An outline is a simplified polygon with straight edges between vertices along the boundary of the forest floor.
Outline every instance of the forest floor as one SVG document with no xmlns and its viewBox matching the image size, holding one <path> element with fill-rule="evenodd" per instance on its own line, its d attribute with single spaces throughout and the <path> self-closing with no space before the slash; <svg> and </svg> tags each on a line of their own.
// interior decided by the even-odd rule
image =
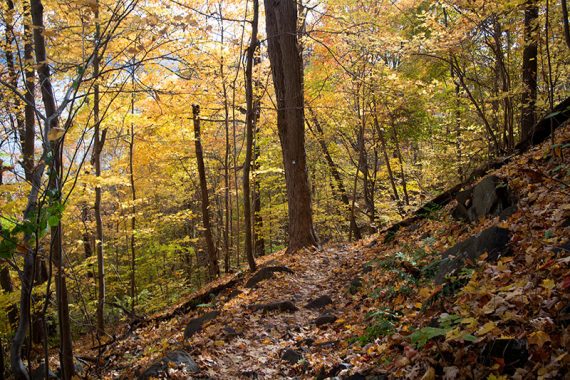
<svg viewBox="0 0 570 380">
<path fill-rule="evenodd" d="M 381 233 L 355 243 L 325 245 L 322 249 L 301 251 L 291 255 L 280 252 L 261 258 L 260 266 L 286 266 L 294 273 L 279 272 L 251 289 L 244 286 L 249 274 L 236 275 L 219 280 L 201 292 L 205 294 L 216 286 L 229 281 L 237 282 L 186 314 L 171 310 L 160 319 L 133 330 L 128 336 L 109 345 L 97 370 L 105 378 L 134 378 L 169 351 L 182 350 L 191 355 L 200 370 L 191 374 L 173 365 L 164 367 L 170 378 L 207 378 L 222 379 L 245 378 L 273 379 L 280 378 L 327 378 L 376 379 L 387 378 L 432 379 L 567 378 L 570 368 L 570 254 L 568 250 L 570 231 L 570 126 L 557 132 L 555 146 L 549 141 L 512 160 L 492 173 L 505 180 L 517 199 L 517 211 L 505 220 L 490 216 L 470 225 L 451 218 L 452 203 L 408 227 L 400 229 L 390 241 Z M 491 261 L 485 253 L 468 267 L 439 285 L 434 282 L 433 271 L 440 262 L 442 251 L 492 226 L 498 226 L 510 230 L 510 253 Z M 191 319 L 216 309 L 219 313 L 185 340 L 184 331 Z M 250 306 L 278 301 L 291 301 L 276 311 L 256 311 Z M 321 308 L 307 308 L 307 303 L 321 296 L 329 296 L 332 302 Z M 86 347 L 77 355 L 94 356 L 94 352 Z M 94 376 L 95 366 L 88 372 Z"/>
</svg>

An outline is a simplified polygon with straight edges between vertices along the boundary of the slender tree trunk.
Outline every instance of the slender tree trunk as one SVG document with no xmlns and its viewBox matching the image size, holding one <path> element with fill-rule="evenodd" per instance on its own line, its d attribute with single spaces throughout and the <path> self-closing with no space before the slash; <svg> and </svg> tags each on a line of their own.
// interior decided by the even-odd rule
<svg viewBox="0 0 570 380">
<path fill-rule="evenodd" d="M 293 252 L 301 248 L 318 245 L 317 237 L 314 230 L 311 206 L 311 196 L 306 163 L 304 128 L 303 67 L 297 39 L 297 8 L 294 0 L 265 0 L 266 22 L 268 41 L 268 50 L 277 102 L 277 121 L 285 171 L 288 203 L 289 252 Z"/>
<path fill-rule="evenodd" d="M 377 130 L 381 144 L 385 163 L 389 178 L 395 200 L 398 206 L 399 213 L 403 216 L 403 211 L 399 195 L 397 189 L 387 150 L 386 144 L 386 140 L 384 132 L 380 126 L 377 115 L 376 110 L 376 103 L 374 98 L 374 107 L 373 118 L 375 127 Z"/>
<path fill-rule="evenodd" d="M 253 0 L 253 13 L 251 37 L 251 41 L 246 53 L 246 68 L 245 72 L 246 80 L 246 143 L 246 155 L 244 164 L 243 181 L 244 215 L 245 241 L 245 252 L 250 270 L 252 272 L 256 270 L 256 265 L 254 257 L 253 245 L 251 195 L 250 178 L 253 144 L 253 137 L 255 126 L 256 117 L 255 116 L 253 88 L 253 76 L 254 56 L 257 45 L 258 19 L 258 12 L 259 4 L 258 0 Z"/>
<path fill-rule="evenodd" d="M 399 163 L 400 169 L 400 173 L 402 181 L 402 185 L 404 196 L 405 205 L 409 205 L 409 197 L 407 189 L 407 181 L 405 176 L 403 159 L 399 143 L 397 131 L 393 122 L 392 124 L 392 131 L 394 142 Z"/>
<path fill-rule="evenodd" d="M 229 172 L 230 142 L 229 132 L 230 128 L 229 123 L 229 111 L 228 96 L 225 73 L 225 63 L 223 50 L 224 40 L 224 33 L 223 18 L 220 19 L 221 29 L 220 75 L 222 82 L 223 99 L 224 109 L 225 142 L 224 165 L 224 206 L 225 210 L 224 219 L 225 222 L 223 240 L 224 238 L 224 272 L 227 273 L 230 271 L 230 243 L 231 209 L 230 205 Z M 222 7 L 220 2 L 220 16 L 222 13 Z"/>
<path fill-rule="evenodd" d="M 135 236 L 136 226 L 136 207 L 135 203 L 137 199 L 134 174 L 134 155 L 135 135 L 134 122 L 131 121 L 130 128 L 129 155 L 129 166 L 131 193 L 131 199 L 132 203 L 131 210 L 131 222 L 130 245 L 131 256 L 130 265 L 131 263 L 130 279 L 131 312 L 133 316 L 135 315 L 136 297 L 136 240 Z M 131 76 L 132 87 L 131 102 L 131 116 L 134 116 L 135 112 L 135 71 L 136 69 L 133 65 Z M 133 64 L 135 60 L 133 57 Z"/>
<path fill-rule="evenodd" d="M 192 105 L 193 115 L 193 121 L 195 137 L 195 143 L 196 157 L 200 183 L 202 216 L 204 231 L 204 236 L 206 241 L 209 276 L 211 280 L 215 279 L 220 274 L 217 260 L 217 256 L 212 234 L 209 211 L 209 200 L 206 177 L 201 140 L 200 123 L 200 109 L 199 105 Z"/>
<path fill-rule="evenodd" d="M 254 143 L 254 159 L 253 164 L 254 174 L 253 178 L 254 186 L 253 184 L 254 192 L 253 198 L 254 208 L 254 246 L 255 256 L 258 257 L 265 255 L 265 242 L 262 231 L 263 225 L 263 219 L 261 213 L 261 194 L 260 183 L 256 174 L 259 168 L 258 162 L 260 155 L 260 148 L 258 140 L 259 131 L 259 127 L 258 123 L 260 106 L 259 101 L 256 101 L 255 110 L 256 108 L 256 127 Z"/>
<path fill-rule="evenodd" d="M 94 209 L 96 228 L 95 246 L 97 254 L 98 279 L 97 316 L 97 335 L 102 336 L 105 332 L 104 310 L 105 300 L 105 270 L 103 248 L 103 226 L 101 214 L 101 204 L 102 192 L 101 187 L 98 183 L 95 188 L 95 196 Z M 96 82 L 94 86 L 94 135 L 93 160 L 97 180 L 99 180 L 101 175 L 101 154 L 105 140 L 106 130 L 101 133 L 100 128 L 100 93 L 98 81 L 100 60 L 98 46 L 100 38 L 99 7 L 99 0 L 96 0 L 95 21 L 95 50 L 93 60 L 93 76 Z"/>
<path fill-rule="evenodd" d="M 67 380 L 72 378 L 74 374 L 73 352 L 67 288 L 65 270 L 63 262 L 62 225 L 61 220 L 57 226 L 51 228 L 51 239 L 50 254 L 57 269 L 56 284 L 56 294 L 58 302 L 58 315 L 60 331 L 60 356 L 62 379 Z M 49 66 L 48 67 L 44 32 L 43 13 L 43 6 L 41 0 L 30 0 L 33 25 L 34 46 L 41 91 L 47 121 L 45 129 L 48 133 L 55 128 L 59 128 L 59 122 Z M 52 194 L 52 202 L 61 203 L 62 182 L 61 184 L 63 165 L 62 159 L 63 143 L 63 138 L 50 144 L 47 133 L 45 141 L 46 150 L 53 150 L 53 162 L 51 166 L 48 186 Z"/>
<path fill-rule="evenodd" d="M 525 44 L 523 52 L 522 80 L 523 84 L 521 120 L 521 140 L 523 141 L 531 137 L 534 131 L 534 126 L 536 122 L 536 116 L 537 82 L 537 55 L 538 11 L 537 0 L 526 0 L 524 16 L 524 38 Z"/>
<path fill-rule="evenodd" d="M 349 219 L 351 235 L 357 240 L 360 240 L 362 237 L 360 229 L 357 224 L 354 213 L 350 211 L 350 202 L 339 171 L 335 162 L 334 162 L 324 139 L 324 132 L 321 125 L 314 112 L 310 107 L 308 110 L 312 116 L 313 124 L 317 133 L 314 133 L 315 137 L 317 140 L 325 157 L 327 164 L 336 184 L 336 189 L 342 202 L 346 207 L 349 214 Z M 310 129 L 310 124 L 308 122 L 309 127 Z"/>
</svg>

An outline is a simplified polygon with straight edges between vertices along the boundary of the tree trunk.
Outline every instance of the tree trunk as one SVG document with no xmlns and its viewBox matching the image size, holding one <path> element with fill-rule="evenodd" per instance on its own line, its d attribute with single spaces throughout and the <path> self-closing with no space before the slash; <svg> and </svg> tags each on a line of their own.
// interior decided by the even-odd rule
<svg viewBox="0 0 570 380">
<path fill-rule="evenodd" d="M 131 258 L 130 285 L 131 307 L 131 312 L 133 316 L 135 315 L 136 297 L 136 240 L 135 236 L 136 226 L 136 207 L 135 203 L 137 198 L 136 191 L 134 173 L 134 151 L 135 137 L 134 122 L 131 121 L 130 128 L 129 155 L 129 175 L 131 190 L 131 199 L 132 203 L 131 210 L 131 223 L 130 244 Z M 131 98 L 131 116 L 134 116 L 135 112 L 135 73 L 136 69 L 133 65 L 131 76 L 132 91 Z M 135 60 L 133 57 L 133 64 Z"/>
<path fill-rule="evenodd" d="M 222 84 L 224 111 L 225 141 L 224 164 L 224 207 L 225 211 L 224 220 L 225 225 L 223 238 L 224 240 L 224 272 L 227 273 L 230 271 L 230 239 L 232 238 L 230 235 L 230 229 L 232 224 L 231 219 L 231 213 L 229 181 L 229 159 L 230 155 L 229 120 L 229 110 L 227 86 L 226 84 L 224 52 L 224 34 L 223 17 L 220 18 L 221 28 L 221 41 L 220 52 L 221 56 L 220 61 L 220 75 Z M 222 6 L 220 2 L 220 15 L 222 15 Z"/>
<path fill-rule="evenodd" d="M 105 270 L 103 248 L 103 226 L 101 214 L 101 205 L 102 191 L 101 187 L 98 183 L 95 188 L 95 195 L 94 210 L 96 226 L 95 247 L 97 255 L 97 260 L 98 274 L 97 278 L 98 284 L 98 290 L 96 318 L 97 322 L 97 335 L 100 337 L 104 335 L 105 331 L 104 313 L 105 297 L 106 293 L 105 288 Z M 96 0 L 95 19 L 95 48 L 93 60 L 93 76 L 96 82 L 94 86 L 94 107 L 93 111 L 94 117 L 94 131 L 93 162 L 97 179 L 99 181 L 101 174 L 101 154 L 105 140 L 106 130 L 101 133 L 100 128 L 100 96 L 98 80 L 100 59 L 98 46 L 100 38 L 99 7 L 99 1 Z"/>
<path fill-rule="evenodd" d="M 563 23 L 564 35 L 566 43 L 569 49 L 570 49 L 570 28 L 569 24 L 568 13 L 567 0 L 561 0 L 562 14 Z"/>
<path fill-rule="evenodd" d="M 402 185 L 404 196 L 405 205 L 409 205 L 409 197 L 407 189 L 407 181 L 405 176 L 403 158 L 402 156 L 397 133 L 394 123 L 392 123 L 392 132 L 395 146 L 400 168 L 400 173 L 402 181 Z"/>
<path fill-rule="evenodd" d="M 53 195 L 51 201 L 61 205 L 62 185 L 61 181 L 63 168 L 62 156 L 63 146 L 63 138 L 50 144 L 48 133 L 55 128 L 59 128 L 59 116 L 57 111 L 49 66 L 48 67 L 44 33 L 43 12 L 43 6 L 41 0 L 30 0 L 33 25 L 34 47 L 42 97 L 47 120 L 45 128 L 46 136 L 44 143 L 46 151 L 51 149 L 53 156 L 48 187 Z M 57 269 L 56 286 L 56 293 L 58 304 L 58 315 L 60 331 L 60 363 L 63 380 L 70 380 L 74 374 L 73 353 L 66 278 L 63 261 L 62 224 L 60 220 L 58 225 L 51 228 L 51 237 L 50 254 Z"/>
<path fill-rule="evenodd" d="M 253 144 L 253 137 L 256 119 L 255 115 L 256 111 L 254 108 L 253 81 L 253 76 L 254 56 L 257 45 L 258 19 L 258 12 L 259 4 L 258 0 L 253 0 L 253 13 L 251 37 L 251 41 L 246 53 L 246 68 L 245 72 L 246 80 L 246 127 L 246 155 L 244 164 L 243 181 L 244 215 L 245 243 L 245 252 L 250 270 L 252 272 L 256 270 L 256 265 L 254 257 L 253 244 L 251 198 L 250 178 Z"/>
<path fill-rule="evenodd" d="M 301 248 L 318 245 L 317 237 L 314 230 L 311 206 L 311 195 L 306 164 L 304 129 L 303 67 L 297 39 L 297 8 L 294 0 L 265 0 L 266 22 L 268 41 L 268 51 L 277 102 L 277 121 L 285 171 L 288 205 L 289 252 L 293 252 Z"/>
<path fill-rule="evenodd" d="M 336 184 L 336 189 L 341 201 L 346 207 L 349 214 L 349 218 L 351 234 L 356 240 L 360 240 L 362 237 L 360 229 L 357 224 L 354 213 L 350 211 L 350 202 L 339 171 L 335 162 L 334 162 L 324 139 L 324 133 L 321 125 L 314 112 L 311 108 L 307 108 L 311 114 L 314 126 L 316 130 L 315 137 L 317 140 L 325 157 L 327 164 Z"/>
<path fill-rule="evenodd" d="M 375 127 L 377 130 L 381 144 L 384 158 L 390 182 L 393 192 L 394 198 L 397 203 L 397 206 L 400 214 L 403 215 L 404 211 L 403 211 L 399 195 L 397 189 L 387 150 L 386 144 L 386 140 L 384 132 L 380 126 L 377 115 L 376 110 L 376 102 L 373 98 L 373 108 L 374 106 L 373 118 Z"/>
<path fill-rule="evenodd" d="M 263 227 L 263 219 L 261 213 L 261 192 L 259 180 L 255 174 L 253 179 L 254 185 L 253 183 L 254 192 L 253 196 L 254 210 L 254 246 L 255 256 L 258 257 L 265 255 L 265 241 L 261 230 Z M 258 162 L 260 155 L 260 149 L 258 139 L 259 129 L 258 122 L 256 122 L 256 128 L 254 144 L 254 153 L 253 168 L 256 173 L 259 167 Z M 259 114 L 260 106 L 259 102 L 256 102 L 256 119 L 259 120 Z"/>
<path fill-rule="evenodd" d="M 192 105 L 193 115 L 193 121 L 195 137 L 195 143 L 196 157 L 200 183 L 202 216 L 204 231 L 204 236 L 206 241 L 209 276 L 211 280 L 215 279 L 220 273 L 217 261 L 217 257 L 211 229 L 209 210 L 209 201 L 202 147 L 200 133 L 200 109 L 199 105 Z"/>
<path fill-rule="evenodd" d="M 521 120 L 521 140 L 525 141 L 533 134 L 536 121 L 536 110 L 535 110 L 537 95 L 537 58 L 538 8 L 536 0 L 527 0 L 525 4 L 524 29 L 524 38 L 525 44 L 523 52 L 522 79 L 523 85 Z"/>
</svg>

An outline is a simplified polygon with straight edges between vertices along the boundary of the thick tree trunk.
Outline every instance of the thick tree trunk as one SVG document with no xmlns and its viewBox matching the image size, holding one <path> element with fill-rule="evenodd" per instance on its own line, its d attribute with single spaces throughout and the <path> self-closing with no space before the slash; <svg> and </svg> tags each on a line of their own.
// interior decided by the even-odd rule
<svg viewBox="0 0 570 380">
<path fill-rule="evenodd" d="M 253 79 L 254 56 L 257 45 L 258 19 L 258 12 L 259 4 L 258 0 L 253 0 L 253 13 L 251 37 L 251 41 L 246 53 L 246 68 L 245 72 L 246 80 L 246 133 L 246 155 L 244 164 L 243 181 L 244 215 L 245 241 L 245 252 L 250 270 L 252 272 L 256 270 L 256 264 L 254 259 L 252 217 L 250 177 L 253 145 L 253 137 L 256 119 L 255 115 L 256 111 L 254 108 Z"/>
<path fill-rule="evenodd" d="M 564 35 L 566 43 L 569 49 L 570 49 L 570 29 L 568 16 L 570 15 L 568 13 L 567 0 L 561 0 L 562 14 L 563 23 Z"/>
<path fill-rule="evenodd" d="M 277 102 L 277 121 L 285 171 L 288 205 L 289 252 L 293 252 L 301 248 L 318 245 L 317 237 L 314 230 L 311 206 L 311 195 L 306 164 L 304 129 L 303 67 L 297 39 L 297 8 L 294 0 L 265 0 L 266 22 L 268 41 L 268 50 Z"/>
<path fill-rule="evenodd" d="M 196 157 L 200 183 L 202 218 L 204 230 L 204 236 L 206 241 L 209 277 L 212 280 L 219 276 L 219 270 L 216 251 L 212 234 L 209 211 L 209 200 L 203 154 L 200 131 L 200 109 L 199 105 L 192 105 L 193 115 L 193 121 L 195 137 L 195 143 Z"/>
<path fill-rule="evenodd" d="M 525 44 L 523 52 L 522 79 L 523 84 L 521 122 L 521 141 L 525 141 L 533 134 L 536 121 L 536 116 L 537 82 L 537 56 L 538 8 L 536 0 L 527 0 L 525 4 L 524 21 L 524 36 Z"/>
</svg>

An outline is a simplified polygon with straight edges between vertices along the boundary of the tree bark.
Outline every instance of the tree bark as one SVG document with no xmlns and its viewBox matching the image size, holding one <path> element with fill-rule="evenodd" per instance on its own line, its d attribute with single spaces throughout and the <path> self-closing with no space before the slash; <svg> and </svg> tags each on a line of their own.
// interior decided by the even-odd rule
<svg viewBox="0 0 570 380">
<path fill-rule="evenodd" d="M 96 226 L 95 247 L 97 255 L 97 261 L 98 273 L 97 277 L 98 285 L 98 290 L 96 318 L 97 322 L 97 334 L 100 338 L 105 332 L 104 309 L 106 295 L 105 286 L 105 270 L 103 246 L 104 237 L 103 234 L 103 226 L 101 214 L 101 203 L 102 193 L 100 184 L 96 183 L 95 194 L 94 210 Z M 99 7 L 99 1 L 96 0 L 95 19 L 95 48 L 93 60 L 93 75 L 96 82 L 94 85 L 94 107 L 93 111 L 94 117 L 94 132 L 93 163 L 97 180 L 99 180 L 101 175 L 101 158 L 100 158 L 104 143 L 106 131 L 101 132 L 100 127 L 101 122 L 100 117 L 100 91 L 98 82 L 100 59 L 98 46 L 100 38 Z"/>
<path fill-rule="evenodd" d="M 537 56 L 538 8 L 536 0 L 527 0 L 525 4 L 524 19 L 524 38 L 525 44 L 523 52 L 522 79 L 523 84 L 521 122 L 521 140 L 525 141 L 533 134 L 536 121 L 536 110 L 535 110 L 537 95 Z"/>
<path fill-rule="evenodd" d="M 570 49 L 570 30 L 568 14 L 567 0 L 561 0 L 562 14 L 563 23 L 564 35 L 566 43 L 569 49 Z"/>
<path fill-rule="evenodd" d="M 192 105 L 193 115 L 193 122 L 195 137 L 195 143 L 196 157 L 200 183 L 202 218 L 204 230 L 204 236 L 206 241 L 209 277 L 212 280 L 219 276 L 219 269 L 217 261 L 217 256 L 212 234 L 209 211 L 209 200 L 203 154 L 200 131 L 200 109 L 199 105 Z"/>
<path fill-rule="evenodd" d="M 304 125 L 303 69 L 302 58 L 299 52 L 297 37 L 297 8 L 294 0 L 264 0 L 266 13 L 266 24 L 268 40 L 268 50 L 277 103 L 277 122 L 282 151 L 285 173 L 288 203 L 288 223 L 289 241 L 288 252 L 293 252 L 304 247 L 317 246 L 318 242 L 314 229 L 311 206 L 311 195 L 306 164 Z"/>
<path fill-rule="evenodd" d="M 245 252 L 249 267 L 252 272 L 256 271 L 256 266 L 253 249 L 253 238 L 252 217 L 250 177 L 253 145 L 253 137 L 256 119 L 255 115 L 256 111 L 254 108 L 253 79 L 254 56 L 257 46 L 258 16 L 259 0 L 253 0 L 253 13 L 251 37 L 250 44 L 246 53 L 246 68 L 245 72 L 246 98 L 246 155 L 244 164 L 243 181 L 244 215 L 245 241 Z"/>
<path fill-rule="evenodd" d="M 60 362 L 63 380 L 70 380 L 74 374 L 73 353 L 66 278 L 63 261 L 62 224 L 60 220 L 58 225 L 51 228 L 51 237 L 50 254 L 57 269 L 56 284 L 56 295 L 58 303 L 58 314 L 60 334 Z M 59 117 L 56 106 L 54 93 L 51 81 L 51 75 L 47 60 L 46 47 L 44 34 L 43 7 L 41 0 L 30 0 L 30 6 L 33 24 L 34 48 L 43 103 L 47 120 L 45 129 L 47 133 L 55 128 L 59 128 Z M 51 149 L 53 160 L 51 165 L 48 186 L 52 193 L 50 202 L 61 203 L 62 182 L 61 184 L 63 164 L 62 160 L 63 138 L 58 141 L 50 142 L 47 134 L 44 142 L 46 151 Z"/>
<path fill-rule="evenodd" d="M 129 176 L 131 188 L 131 199 L 132 203 L 131 210 L 131 226 L 130 243 L 131 259 L 130 284 L 131 306 L 131 312 L 133 316 L 135 315 L 136 297 L 136 240 L 135 236 L 136 226 L 136 207 L 135 203 L 137 198 L 136 192 L 134 172 L 134 153 L 135 137 L 134 122 L 131 121 L 130 128 L 129 155 Z M 133 66 L 131 74 L 132 93 L 131 96 L 131 116 L 134 116 L 135 112 L 135 75 L 136 67 Z M 133 57 L 133 62 L 135 61 Z"/>
</svg>

